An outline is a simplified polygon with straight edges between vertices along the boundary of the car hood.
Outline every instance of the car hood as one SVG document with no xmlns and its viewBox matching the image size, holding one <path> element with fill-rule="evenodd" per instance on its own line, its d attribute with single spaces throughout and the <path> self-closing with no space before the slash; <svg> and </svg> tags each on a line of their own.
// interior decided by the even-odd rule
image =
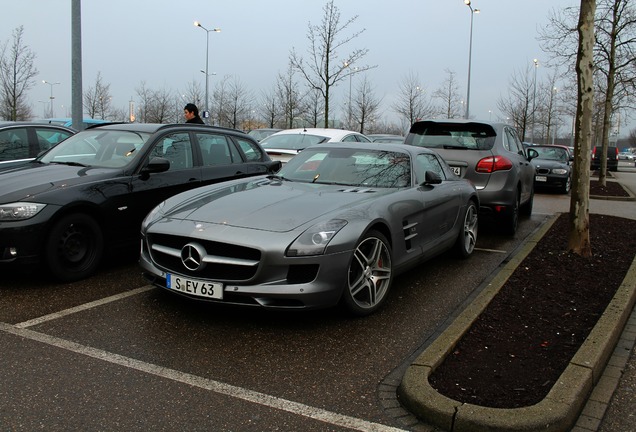
<svg viewBox="0 0 636 432">
<path fill-rule="evenodd" d="M 569 169 L 569 165 L 562 162 L 553 160 L 535 158 L 531 160 L 532 165 L 538 168 L 546 168 L 553 169 L 560 168 Z"/>
<path fill-rule="evenodd" d="M 331 185 L 324 185 L 262 179 L 258 181 L 231 182 L 227 185 L 206 187 L 184 193 L 172 198 L 166 202 L 163 217 L 169 219 L 183 220 L 268 231 L 281 232 L 291 231 L 331 213 L 333 217 L 346 218 L 347 211 L 352 211 L 353 207 L 367 203 L 395 190 L 389 189 L 376 189 Z"/>
<path fill-rule="evenodd" d="M 72 166 L 57 164 L 49 164 L 43 165 L 35 163 L 30 163 L 26 165 L 0 172 L 0 202 L 15 202 L 25 200 L 32 202 L 48 192 L 69 188 L 77 184 L 84 184 L 112 177 L 121 170 Z"/>
</svg>

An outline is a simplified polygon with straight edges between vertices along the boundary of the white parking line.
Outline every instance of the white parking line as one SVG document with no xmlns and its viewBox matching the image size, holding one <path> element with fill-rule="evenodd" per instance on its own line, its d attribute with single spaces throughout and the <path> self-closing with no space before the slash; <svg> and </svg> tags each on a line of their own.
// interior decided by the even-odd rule
<svg viewBox="0 0 636 432">
<path fill-rule="evenodd" d="M 167 368 L 109 352 L 27 329 L 18 327 L 4 323 L 0 323 L 0 331 L 8 333 L 97 359 L 164 378 L 246 401 L 324 422 L 333 425 L 361 431 L 386 432 L 400 432 L 405 430 L 332 412 L 300 403 L 265 394 L 194 375 Z"/>
<path fill-rule="evenodd" d="M 148 285 L 143 287 L 115 295 L 67 309 L 29 320 L 21 323 L 15 324 L 15 327 L 20 328 L 26 328 L 69 315 L 122 299 L 153 289 L 152 285 Z"/>
</svg>

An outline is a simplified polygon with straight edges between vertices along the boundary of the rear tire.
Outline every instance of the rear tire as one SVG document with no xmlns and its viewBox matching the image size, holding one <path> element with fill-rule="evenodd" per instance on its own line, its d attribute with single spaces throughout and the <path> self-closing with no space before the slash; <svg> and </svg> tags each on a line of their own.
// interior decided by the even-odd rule
<svg viewBox="0 0 636 432">
<path fill-rule="evenodd" d="M 516 233 L 518 227 L 520 208 L 520 195 L 518 192 L 513 203 L 506 215 L 502 215 L 502 222 L 504 230 L 507 234 L 512 235 Z M 533 194 L 531 198 L 533 200 Z"/>
<path fill-rule="evenodd" d="M 58 280 L 64 282 L 71 282 L 83 279 L 92 275 L 98 267 L 103 253 L 103 237 L 100 227 L 94 219 L 85 214 L 78 213 L 62 217 L 51 229 L 45 245 L 45 254 L 46 264 L 51 274 Z"/>
<path fill-rule="evenodd" d="M 455 250 L 458 256 L 462 258 L 466 258 L 470 256 L 474 250 L 477 241 L 478 225 L 478 212 L 477 207 L 473 201 L 470 201 L 465 212 L 463 223 L 455 245 Z"/>
</svg>

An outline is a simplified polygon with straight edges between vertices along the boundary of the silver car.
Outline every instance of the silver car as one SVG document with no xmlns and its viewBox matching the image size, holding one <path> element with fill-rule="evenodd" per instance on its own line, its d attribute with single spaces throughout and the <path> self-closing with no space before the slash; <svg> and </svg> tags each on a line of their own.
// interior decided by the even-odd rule
<svg viewBox="0 0 636 432">
<path fill-rule="evenodd" d="M 278 309 L 301 309 L 333 306 L 340 303 L 355 315 L 369 315 L 384 303 L 395 275 L 453 247 L 460 257 L 471 256 L 477 239 L 479 200 L 475 189 L 468 181 L 458 178 L 435 152 L 412 146 L 372 143 L 337 143 L 308 147 L 288 162 L 277 174 L 227 182 L 182 193 L 163 202 L 148 215 L 142 225 L 142 247 L 140 261 L 145 277 L 157 286 L 194 299 Z"/>
<path fill-rule="evenodd" d="M 517 230 L 519 214 L 530 215 L 532 211 L 534 192 L 534 168 L 530 161 L 537 153 L 525 149 L 518 137 L 514 128 L 506 124 L 465 120 L 424 120 L 413 124 L 405 140 L 406 144 L 434 149 L 443 157 L 457 175 L 470 181 L 474 184 L 479 194 L 481 210 L 494 216 L 499 220 L 504 231 L 513 235 Z"/>
</svg>

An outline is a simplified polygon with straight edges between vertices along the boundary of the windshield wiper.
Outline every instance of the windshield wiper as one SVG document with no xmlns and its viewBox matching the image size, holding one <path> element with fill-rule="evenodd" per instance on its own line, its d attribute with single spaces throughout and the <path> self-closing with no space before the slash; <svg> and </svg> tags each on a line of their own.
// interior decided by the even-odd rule
<svg viewBox="0 0 636 432">
<path fill-rule="evenodd" d="M 464 146 L 458 145 L 443 145 L 443 148 L 446 149 L 452 149 L 467 150 L 468 148 Z"/>
<path fill-rule="evenodd" d="M 86 167 L 90 166 L 88 165 L 73 161 L 63 161 L 65 162 L 57 161 L 52 161 L 49 163 L 54 164 L 59 164 L 71 166 Z"/>
<path fill-rule="evenodd" d="M 271 175 L 267 175 L 266 178 L 271 180 L 288 181 L 293 181 L 283 176 L 282 176 L 274 174 L 269 174 Z"/>
</svg>

